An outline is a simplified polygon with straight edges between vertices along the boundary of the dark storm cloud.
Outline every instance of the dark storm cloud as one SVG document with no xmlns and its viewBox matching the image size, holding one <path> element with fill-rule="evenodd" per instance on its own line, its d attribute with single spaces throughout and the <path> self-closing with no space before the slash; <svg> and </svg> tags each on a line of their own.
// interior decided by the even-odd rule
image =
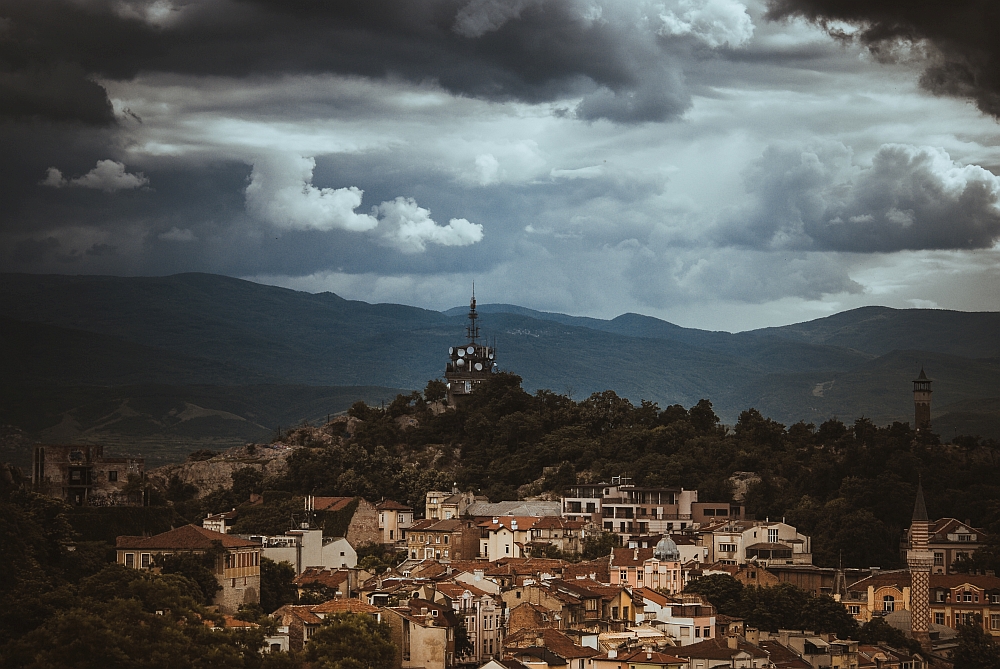
<svg viewBox="0 0 1000 669">
<path fill-rule="evenodd" d="M 1000 41 L 997 37 L 1000 26 L 1000 3 L 983 0 L 954 0 L 950 2 L 914 2 L 910 0 L 769 0 L 769 17 L 775 19 L 800 16 L 829 27 L 831 21 L 842 21 L 858 27 L 860 32 L 852 36 L 831 27 L 831 34 L 842 39 L 856 39 L 869 48 L 878 59 L 893 60 L 900 43 L 929 42 L 937 51 L 921 78 L 921 85 L 936 94 L 953 95 L 974 99 L 981 110 L 1000 118 Z"/>
<path fill-rule="evenodd" d="M 244 77 L 259 74 L 328 72 L 376 77 L 395 76 L 414 81 L 434 80 L 450 92 L 495 100 L 550 101 L 566 95 L 586 95 L 578 113 L 584 118 L 606 118 L 627 122 L 676 118 L 691 104 L 677 58 L 697 40 L 698 27 L 684 24 L 675 35 L 656 27 L 657 16 L 642 16 L 641 9 L 612 3 L 592 17 L 574 0 L 504 3 L 474 0 L 430 0 L 415 3 L 396 0 L 352 0 L 333 2 L 274 0 L 218 0 L 178 5 L 170 12 L 156 11 L 152 3 L 103 0 L 0 0 L 4 39 L 0 39 L 0 85 L 7 85 L 14 101 L 0 110 L 10 115 L 40 115 L 59 120 L 69 115 L 92 122 L 108 121 L 110 111 L 97 86 L 82 75 L 122 80 L 147 71 Z M 748 39 L 752 27 L 740 4 L 732 3 L 727 20 L 716 20 L 703 40 L 711 46 Z M 36 91 L 24 84 L 36 79 L 42 84 Z"/>
<path fill-rule="evenodd" d="M 867 253 L 925 249 L 977 249 L 990 247 L 1000 236 L 1000 178 L 976 165 L 959 166 L 940 148 L 885 144 L 875 153 L 870 167 L 853 166 L 850 149 L 836 142 L 810 147 L 772 146 L 745 173 L 745 185 L 751 196 L 751 205 L 727 215 L 714 233 L 724 244 L 769 249 L 829 250 Z"/>
</svg>

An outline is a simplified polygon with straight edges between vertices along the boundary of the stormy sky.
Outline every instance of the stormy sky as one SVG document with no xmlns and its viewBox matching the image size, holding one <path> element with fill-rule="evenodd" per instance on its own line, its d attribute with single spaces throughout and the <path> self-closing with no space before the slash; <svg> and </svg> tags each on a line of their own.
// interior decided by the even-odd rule
<svg viewBox="0 0 1000 669">
<path fill-rule="evenodd" d="M 735 331 L 814 318 L 866 304 L 998 311 L 1000 297 L 1000 4 L 968 0 L 916 3 L 900 0 L 219 0 L 0 0 L 0 272 L 153 275 L 201 270 L 373 302 L 398 302 L 441 309 L 465 303 L 474 279 L 479 299 L 603 318 L 633 310 L 692 327 Z"/>
</svg>

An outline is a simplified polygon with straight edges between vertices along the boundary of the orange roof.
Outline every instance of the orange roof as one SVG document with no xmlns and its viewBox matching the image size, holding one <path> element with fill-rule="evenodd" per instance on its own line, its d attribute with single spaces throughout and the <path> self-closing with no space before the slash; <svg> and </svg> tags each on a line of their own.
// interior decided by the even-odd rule
<svg viewBox="0 0 1000 669">
<path fill-rule="evenodd" d="M 314 567 L 310 567 L 305 570 L 293 580 L 294 584 L 300 586 L 311 584 L 317 584 L 335 589 L 341 584 L 348 580 L 348 571 L 340 569 L 322 569 Z"/>
<path fill-rule="evenodd" d="M 478 523 L 479 527 L 492 530 L 498 530 L 502 527 L 509 529 L 513 529 L 513 523 L 517 523 L 516 531 L 523 531 L 531 529 L 540 519 L 538 517 L 524 516 L 500 516 L 497 523 L 492 522 L 492 519 Z"/>
<path fill-rule="evenodd" d="M 116 547 L 120 549 L 167 550 L 209 550 L 217 542 L 226 548 L 241 548 L 260 547 L 260 544 L 231 535 L 216 532 L 194 525 L 190 524 L 150 537 L 126 536 L 118 536 L 116 540 Z"/>
<path fill-rule="evenodd" d="M 392 500 L 385 500 L 376 505 L 377 510 L 409 511 L 413 511 L 412 507 L 400 503 Z"/>
<path fill-rule="evenodd" d="M 569 636 L 555 629 L 548 628 L 540 629 L 522 629 L 507 636 L 504 641 L 504 645 L 508 652 L 513 648 L 534 646 L 538 638 L 542 638 L 544 648 L 565 659 L 592 657 L 599 654 L 595 649 L 576 645 Z"/>
<path fill-rule="evenodd" d="M 338 511 L 344 508 L 353 501 L 356 497 L 313 497 L 314 511 Z"/>
<path fill-rule="evenodd" d="M 612 552 L 611 560 L 610 564 L 612 568 L 616 567 L 631 566 L 641 566 L 645 561 L 653 558 L 653 548 L 648 548 L 644 549 L 640 548 L 615 548 Z"/>
<path fill-rule="evenodd" d="M 332 599 L 320 604 L 311 606 L 312 613 L 333 614 L 347 612 L 359 614 L 364 613 L 370 614 L 379 612 L 378 608 L 360 600 L 356 599 Z"/>
</svg>

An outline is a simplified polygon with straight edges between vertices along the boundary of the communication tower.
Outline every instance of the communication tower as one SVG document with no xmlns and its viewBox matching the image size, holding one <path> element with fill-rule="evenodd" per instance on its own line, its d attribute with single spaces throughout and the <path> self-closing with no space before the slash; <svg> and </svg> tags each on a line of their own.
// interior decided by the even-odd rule
<svg viewBox="0 0 1000 669">
<path fill-rule="evenodd" d="M 459 346 L 449 347 L 449 361 L 446 367 L 445 378 L 447 383 L 449 403 L 453 405 L 463 397 L 470 395 L 475 387 L 482 383 L 497 371 L 496 353 L 495 348 L 479 342 L 480 335 L 474 290 L 474 285 L 468 316 L 469 323 L 466 328 L 467 342 Z"/>
</svg>

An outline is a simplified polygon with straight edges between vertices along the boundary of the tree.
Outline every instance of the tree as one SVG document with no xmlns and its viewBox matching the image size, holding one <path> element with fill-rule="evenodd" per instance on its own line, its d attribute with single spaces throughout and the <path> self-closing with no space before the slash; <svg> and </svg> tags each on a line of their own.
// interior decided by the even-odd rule
<svg viewBox="0 0 1000 669">
<path fill-rule="evenodd" d="M 583 558 L 587 560 L 591 560 L 611 554 L 612 549 L 620 545 L 617 535 L 610 532 L 601 532 L 600 534 L 594 535 L 589 535 L 584 538 L 583 551 Z"/>
<path fill-rule="evenodd" d="M 264 476 L 262 471 L 252 467 L 243 467 L 232 472 L 231 477 L 233 483 L 231 488 L 233 496 L 238 503 L 247 502 L 250 498 L 251 494 L 261 494 L 263 490 L 263 484 Z"/>
<path fill-rule="evenodd" d="M 323 669 L 391 669 L 396 649 L 391 641 L 388 625 L 377 621 L 370 616 L 362 614 L 340 613 L 325 618 L 320 626 L 312 635 L 306 649 L 306 658 Z"/>
<path fill-rule="evenodd" d="M 260 605 L 265 613 L 271 613 L 285 604 L 296 602 L 297 590 L 293 581 L 296 575 L 294 566 L 287 562 L 278 562 L 262 556 L 260 563 Z"/>
<path fill-rule="evenodd" d="M 900 630 L 890 625 L 881 617 L 874 617 L 868 622 L 862 625 L 856 639 L 863 644 L 875 644 L 884 643 L 894 648 L 905 649 L 912 653 L 921 652 L 919 643 L 908 637 Z"/>
<path fill-rule="evenodd" d="M 703 576 L 688 583 L 685 588 L 685 592 L 691 592 L 703 595 L 720 613 L 736 616 L 744 585 L 728 574 L 713 574 L 707 576 Z"/>
<path fill-rule="evenodd" d="M 447 397 L 447 385 L 439 379 L 429 380 L 424 391 L 424 400 L 429 403 L 431 402 L 442 401 Z"/>
<path fill-rule="evenodd" d="M 983 630 L 981 624 L 962 624 L 958 628 L 958 646 L 952 653 L 951 658 L 956 669 L 1000 669 L 1000 649 L 990 636 Z"/>
<path fill-rule="evenodd" d="M 216 595 L 222 588 L 217 579 L 214 572 L 214 564 L 218 552 L 211 552 L 201 555 L 190 553 L 180 553 L 157 557 L 163 574 L 180 574 L 196 584 L 200 590 L 202 603 L 207 605 L 212 603 Z"/>
</svg>

